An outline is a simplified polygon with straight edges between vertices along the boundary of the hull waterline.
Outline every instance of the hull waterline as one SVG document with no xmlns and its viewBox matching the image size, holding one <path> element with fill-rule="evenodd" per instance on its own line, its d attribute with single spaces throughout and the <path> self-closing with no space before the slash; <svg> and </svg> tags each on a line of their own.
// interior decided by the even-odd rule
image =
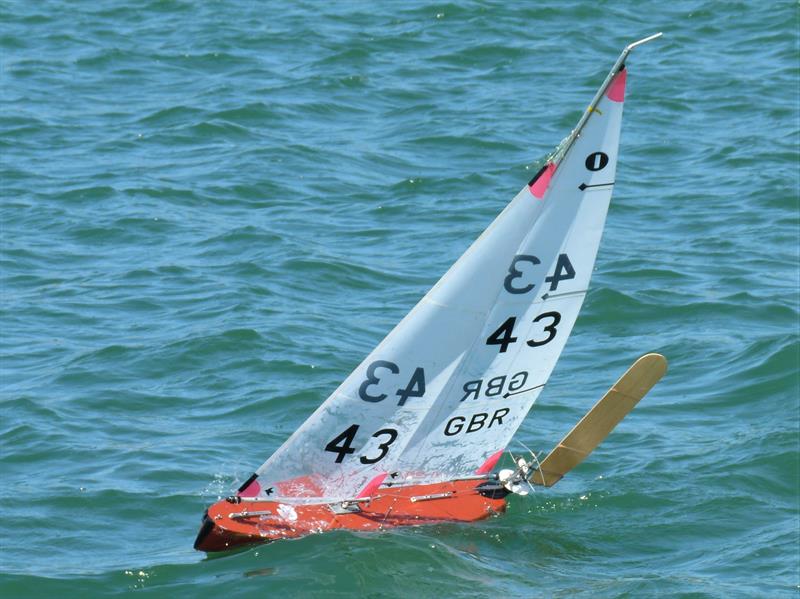
<svg viewBox="0 0 800 599">
<path fill-rule="evenodd" d="M 224 551 L 244 546 L 266 543 L 284 539 L 295 539 L 332 530 L 371 531 L 384 530 L 404 526 L 416 526 L 446 522 L 475 522 L 505 511 L 507 491 L 492 483 L 470 480 L 382 489 L 372 497 L 351 502 L 299 504 L 268 500 L 243 500 L 239 496 L 217 501 L 206 512 L 194 546 L 198 550 L 206 552 Z"/>
</svg>

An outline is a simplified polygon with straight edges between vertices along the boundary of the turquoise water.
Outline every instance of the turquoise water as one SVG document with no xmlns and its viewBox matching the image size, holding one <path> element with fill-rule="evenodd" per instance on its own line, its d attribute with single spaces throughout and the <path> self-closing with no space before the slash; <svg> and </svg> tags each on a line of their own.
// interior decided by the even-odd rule
<svg viewBox="0 0 800 599">
<path fill-rule="evenodd" d="M 0 109 L 2 283 L 0 595 L 79 597 L 135 593 L 152 597 L 291 596 L 442 597 L 797 596 L 800 575 L 798 495 L 800 407 L 798 153 L 800 130 L 797 3 L 682 1 L 666 3 L 554 2 L 530 3 L 194 3 L 177 1 L 69 3 L 51 0 L 0 4 Z M 191 549 L 203 509 L 245 479 L 310 413 L 427 290 L 531 176 L 544 156 L 568 133 L 625 43 L 661 29 L 666 36 L 632 55 L 615 194 L 591 292 L 554 376 L 516 438 L 547 451 L 638 355 L 654 349 L 670 358 L 669 375 L 589 460 L 553 489 L 511 499 L 507 515 L 473 525 L 446 525 L 370 535 L 335 533 L 271 545 L 211 560 Z"/>
</svg>

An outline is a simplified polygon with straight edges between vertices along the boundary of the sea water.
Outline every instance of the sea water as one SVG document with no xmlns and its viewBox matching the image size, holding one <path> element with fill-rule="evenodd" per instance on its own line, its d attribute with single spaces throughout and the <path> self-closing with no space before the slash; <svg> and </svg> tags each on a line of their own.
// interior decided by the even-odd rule
<svg viewBox="0 0 800 599">
<path fill-rule="evenodd" d="M 798 503 L 799 354 L 798 203 L 798 4 L 791 2 L 381 2 L 43 1 L 0 4 L 1 307 L 0 596 L 73 598 L 134 593 L 150 597 L 462 597 L 615 596 L 797 597 L 800 574 Z M 508 514 L 472 525 L 442 525 L 374 534 L 330 533 L 210 559 L 191 548 L 205 506 L 228 494 L 283 442 L 468 247 L 574 125 L 625 44 L 663 29 L 665 36 L 631 55 L 617 183 L 590 293 L 553 378 L 516 438 L 538 451 L 550 449 L 637 356 L 658 350 L 670 360 L 669 374 L 588 460 L 552 489 L 510 499 Z"/>
</svg>

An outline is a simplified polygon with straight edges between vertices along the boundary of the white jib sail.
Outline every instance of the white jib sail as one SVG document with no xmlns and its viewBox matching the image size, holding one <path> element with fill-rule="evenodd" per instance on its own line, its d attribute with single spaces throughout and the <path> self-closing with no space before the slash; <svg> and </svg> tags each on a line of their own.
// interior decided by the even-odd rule
<svg viewBox="0 0 800 599">
<path fill-rule="evenodd" d="M 589 284 L 613 188 L 617 159 L 626 76 L 622 56 L 577 128 L 532 182 L 524 187 L 482 235 L 360 365 L 239 490 L 243 497 L 267 496 L 296 501 L 345 499 L 373 494 L 381 484 L 411 480 L 418 483 L 448 480 L 491 470 L 546 383 L 574 325 Z"/>
</svg>

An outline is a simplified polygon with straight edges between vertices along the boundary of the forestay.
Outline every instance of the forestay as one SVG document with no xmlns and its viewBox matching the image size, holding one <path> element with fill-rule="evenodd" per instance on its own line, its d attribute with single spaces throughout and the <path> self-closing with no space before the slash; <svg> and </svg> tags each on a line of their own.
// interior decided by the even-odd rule
<svg viewBox="0 0 800 599">
<path fill-rule="evenodd" d="M 443 481 L 490 471 L 545 385 L 568 338 L 588 288 L 614 184 L 626 77 L 622 56 L 570 137 L 556 150 L 536 177 L 524 187 L 474 244 L 342 384 L 240 489 L 241 496 L 269 496 L 287 501 L 338 500 L 374 494 L 380 485 Z"/>
</svg>

